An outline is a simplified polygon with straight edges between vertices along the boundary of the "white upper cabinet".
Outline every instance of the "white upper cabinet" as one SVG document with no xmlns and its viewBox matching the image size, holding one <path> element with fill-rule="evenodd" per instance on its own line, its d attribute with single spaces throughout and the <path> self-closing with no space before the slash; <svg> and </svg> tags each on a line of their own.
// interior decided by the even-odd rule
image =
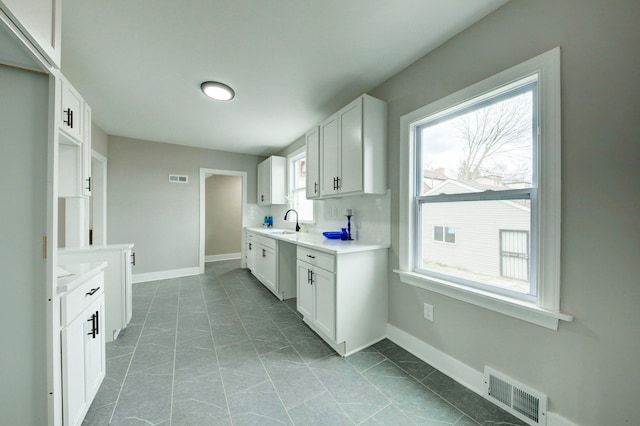
<svg viewBox="0 0 640 426">
<path fill-rule="evenodd" d="M 257 187 L 258 191 L 257 196 L 259 205 L 286 204 L 286 157 L 271 156 L 258 165 L 258 176 Z"/>
<path fill-rule="evenodd" d="M 320 197 L 320 153 L 319 149 L 320 133 L 319 127 L 317 126 L 310 131 L 305 135 L 306 143 L 306 163 L 307 167 L 306 172 L 306 199 L 312 199 Z"/>
<path fill-rule="evenodd" d="M 91 109 L 79 93 L 61 74 L 57 72 L 56 79 L 56 105 L 58 109 L 56 113 L 59 139 L 58 156 L 58 197 L 86 197 L 91 195 Z"/>
<path fill-rule="evenodd" d="M 326 197 L 364 194 L 385 194 L 387 187 L 386 153 L 387 147 L 387 107 L 385 102 L 367 95 L 362 95 L 320 124 L 320 174 L 321 184 L 320 197 Z"/>
<path fill-rule="evenodd" d="M 61 0 L 0 0 L 0 8 L 13 22 L 45 58 L 52 65 L 59 69 L 60 63 L 60 48 L 61 32 L 60 28 L 61 20 Z"/>
<path fill-rule="evenodd" d="M 84 127 L 83 115 L 84 109 L 84 102 L 82 97 L 65 78 L 61 78 L 61 90 L 60 103 L 61 101 L 59 126 L 60 130 L 70 137 L 81 143 L 84 141 L 85 134 L 83 133 Z"/>
</svg>

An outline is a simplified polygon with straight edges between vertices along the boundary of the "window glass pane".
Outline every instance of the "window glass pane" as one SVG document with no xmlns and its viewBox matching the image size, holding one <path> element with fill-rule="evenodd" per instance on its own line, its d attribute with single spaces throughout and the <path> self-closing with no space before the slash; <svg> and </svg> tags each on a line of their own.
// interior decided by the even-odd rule
<svg viewBox="0 0 640 426">
<path fill-rule="evenodd" d="M 294 200 L 294 207 L 298 213 L 300 221 L 313 221 L 313 200 L 307 200 L 305 192 L 303 188 L 302 190 L 297 191 L 293 194 Z"/>
<path fill-rule="evenodd" d="M 527 91 L 501 94 L 460 111 L 454 111 L 438 119 L 422 125 L 416 130 L 420 148 L 419 181 L 418 193 L 424 195 L 462 193 L 489 190 L 511 189 L 532 187 L 533 178 L 533 153 L 537 127 L 533 91 L 529 82 Z"/>
<path fill-rule="evenodd" d="M 444 240 L 443 235 L 443 227 L 441 226 L 434 226 L 434 240 L 437 241 L 442 241 Z"/>
<path fill-rule="evenodd" d="M 421 215 L 423 234 L 420 238 L 422 257 L 415 262 L 419 269 L 446 275 L 465 284 L 505 289 L 526 295 L 535 293 L 530 284 L 529 270 L 530 248 L 530 210 L 527 203 L 522 200 L 490 201 L 433 202 L 421 204 Z M 453 244 L 444 244 L 438 241 L 436 232 L 444 232 L 444 242 Z M 436 225 L 446 223 L 446 226 Z"/>
<path fill-rule="evenodd" d="M 294 182 L 293 180 L 294 189 L 305 188 L 306 186 L 306 160 L 303 156 L 303 158 L 295 160 L 293 165 L 294 173 Z"/>
</svg>

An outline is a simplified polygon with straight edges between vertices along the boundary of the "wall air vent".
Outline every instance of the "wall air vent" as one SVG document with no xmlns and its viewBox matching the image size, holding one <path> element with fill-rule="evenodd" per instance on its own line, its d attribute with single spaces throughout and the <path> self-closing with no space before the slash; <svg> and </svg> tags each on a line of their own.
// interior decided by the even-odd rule
<svg viewBox="0 0 640 426">
<path fill-rule="evenodd" d="M 546 425 L 547 396 L 540 392 L 536 391 L 489 367 L 485 367 L 485 398 L 522 420 L 531 425 Z"/>
<path fill-rule="evenodd" d="M 169 182 L 172 183 L 188 183 L 188 176 L 184 175 L 176 175 L 170 174 L 169 177 Z"/>
</svg>

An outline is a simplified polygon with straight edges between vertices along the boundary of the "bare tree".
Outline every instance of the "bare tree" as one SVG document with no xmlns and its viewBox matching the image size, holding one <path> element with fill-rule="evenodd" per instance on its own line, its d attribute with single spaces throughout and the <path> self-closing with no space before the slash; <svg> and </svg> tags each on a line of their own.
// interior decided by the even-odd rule
<svg viewBox="0 0 640 426">
<path fill-rule="evenodd" d="M 506 171 L 505 162 L 522 156 L 523 151 L 531 146 L 530 136 L 532 123 L 531 108 L 531 96 L 529 92 L 521 95 L 489 105 L 458 117 L 452 121 L 452 126 L 458 131 L 465 142 L 464 157 L 460 163 L 458 175 L 459 179 L 475 180 L 486 175 L 499 175 L 505 178 Z M 515 175 L 509 177 L 516 180 L 520 180 L 525 176 L 530 174 L 530 166 L 519 165 Z"/>
</svg>

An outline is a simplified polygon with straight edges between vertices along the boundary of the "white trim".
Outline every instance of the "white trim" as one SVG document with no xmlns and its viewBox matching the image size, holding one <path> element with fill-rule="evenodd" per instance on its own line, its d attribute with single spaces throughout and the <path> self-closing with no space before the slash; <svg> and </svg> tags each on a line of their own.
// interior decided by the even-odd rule
<svg viewBox="0 0 640 426">
<path fill-rule="evenodd" d="M 241 253 L 228 253 L 226 254 L 222 254 L 205 256 L 205 263 L 212 262 L 220 261 L 229 260 L 241 259 Z"/>
<path fill-rule="evenodd" d="M 108 161 L 107 157 L 92 149 L 91 159 L 97 161 L 101 170 L 97 175 L 101 177 L 96 186 L 95 172 L 92 163 L 92 184 L 94 188 L 99 188 L 98 191 L 93 190 L 92 196 L 93 209 L 89 210 L 93 218 L 93 245 L 107 245 L 107 181 Z M 102 204 L 102 209 L 97 209 L 96 206 Z M 96 203 L 97 198 L 100 197 L 100 202 Z M 98 222 L 99 229 L 95 226 Z"/>
<path fill-rule="evenodd" d="M 205 255 L 205 214 L 206 206 L 205 183 L 206 178 L 213 175 L 238 176 L 242 178 L 241 215 L 241 229 L 246 228 L 247 202 L 247 172 L 228 170 L 200 168 L 200 177 L 199 181 L 200 185 L 199 192 L 200 205 L 199 216 L 199 263 L 200 273 L 204 273 Z M 241 232 L 241 247 L 244 251 L 245 243 L 245 232 Z"/>
<path fill-rule="evenodd" d="M 412 335 L 390 324 L 387 324 L 387 338 L 401 347 L 477 394 L 484 397 L 484 373 L 478 371 Z M 578 425 L 554 412 L 547 411 L 547 426 L 578 426 Z"/>
<path fill-rule="evenodd" d="M 399 273 L 403 282 L 433 291 L 552 329 L 557 329 L 557 319 L 571 321 L 573 316 L 560 313 L 560 220 L 561 216 L 560 177 L 560 140 L 561 134 L 560 111 L 560 49 L 556 48 L 407 114 L 400 118 L 400 165 L 401 175 L 400 179 L 399 252 Z M 413 147 L 414 129 L 427 118 L 439 114 L 455 105 L 461 105 L 479 96 L 485 96 L 499 87 L 504 87 L 533 74 L 538 74 L 540 141 L 538 147 L 539 169 L 537 198 L 532 200 L 532 206 L 537 206 L 537 238 L 539 246 L 531 256 L 537 256 L 537 302 L 534 310 L 527 306 L 523 309 L 522 301 L 493 295 L 489 299 L 485 293 L 469 290 L 461 291 L 457 286 L 447 282 L 428 279 L 413 272 L 413 250 L 415 236 L 412 231 L 415 220 L 416 202 L 413 192 L 415 169 Z M 497 298 L 500 302 L 494 303 Z"/>
<path fill-rule="evenodd" d="M 201 274 L 200 267 L 194 267 L 192 268 L 186 268 L 153 272 L 136 274 L 133 275 L 132 280 L 133 283 L 139 283 L 160 280 L 183 277 L 197 275 Z"/>
</svg>

